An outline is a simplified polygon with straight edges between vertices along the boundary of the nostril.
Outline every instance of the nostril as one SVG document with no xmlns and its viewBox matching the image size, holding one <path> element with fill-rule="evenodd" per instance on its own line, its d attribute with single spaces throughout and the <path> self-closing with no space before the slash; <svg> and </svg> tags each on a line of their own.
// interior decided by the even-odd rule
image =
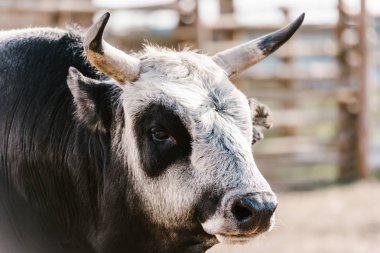
<svg viewBox="0 0 380 253">
<path fill-rule="evenodd" d="M 229 216 L 235 224 L 240 231 L 244 231 L 249 232 L 255 231 L 262 232 L 268 230 L 268 229 L 273 221 L 272 217 L 275 210 L 277 206 L 277 202 L 273 196 L 274 195 L 267 195 L 263 193 L 252 193 L 249 194 L 233 196 L 230 200 L 231 201 L 228 209 L 226 210 L 230 216 Z"/>
<path fill-rule="evenodd" d="M 231 211 L 234 216 L 238 222 L 244 222 L 250 219 L 252 216 L 253 215 L 251 210 L 243 205 L 242 204 L 240 201 L 236 201 L 233 206 Z"/>
</svg>

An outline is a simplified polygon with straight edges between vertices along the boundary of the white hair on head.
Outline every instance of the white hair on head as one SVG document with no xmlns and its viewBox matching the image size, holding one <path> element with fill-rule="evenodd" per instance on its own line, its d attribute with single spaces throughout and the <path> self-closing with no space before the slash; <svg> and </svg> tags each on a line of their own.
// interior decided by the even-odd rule
<svg viewBox="0 0 380 253">
<path fill-rule="evenodd" d="M 247 99 L 229 80 L 222 69 L 209 57 L 192 51 L 177 51 L 155 47 L 149 45 L 137 56 L 141 62 L 141 71 L 139 79 L 129 85 L 122 85 L 123 92 L 122 97 L 125 119 L 124 135 L 123 139 L 125 143 L 121 145 L 124 150 L 136 190 L 144 201 L 147 211 L 154 222 L 169 227 L 176 226 L 180 227 L 189 219 L 195 202 L 199 197 L 204 188 L 217 182 L 221 188 L 247 187 L 260 186 L 256 183 L 263 179 L 254 162 L 251 151 L 252 129 L 251 114 Z M 151 178 L 145 174 L 141 164 L 141 154 L 138 149 L 134 126 L 136 116 L 152 104 L 160 104 L 172 109 L 184 123 L 193 139 L 191 159 L 192 179 L 184 177 L 181 171 L 190 171 L 184 164 L 178 163 L 174 164 L 159 177 Z M 230 173 L 234 170 L 241 170 L 241 173 Z M 269 187 L 265 184 L 263 188 Z"/>
</svg>

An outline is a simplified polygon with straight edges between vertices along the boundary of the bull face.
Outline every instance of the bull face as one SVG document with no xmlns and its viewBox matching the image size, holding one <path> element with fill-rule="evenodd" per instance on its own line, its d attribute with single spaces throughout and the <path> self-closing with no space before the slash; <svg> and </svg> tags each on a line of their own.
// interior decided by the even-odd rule
<svg viewBox="0 0 380 253">
<path fill-rule="evenodd" d="M 256 137 L 253 134 L 253 122 L 258 122 L 252 116 L 261 105 L 253 104 L 230 82 L 230 77 L 257 62 L 276 49 L 288 39 L 302 23 L 303 15 L 287 27 L 277 32 L 241 46 L 220 53 L 212 57 L 189 51 L 178 52 L 147 46 L 144 51 L 134 56 L 130 56 L 114 48 L 102 40 L 102 34 L 110 14 L 105 14 L 87 33 L 84 43 L 87 57 L 99 70 L 112 78 L 108 85 L 117 85 L 122 91 L 119 99 L 123 110 L 123 121 L 121 133 L 113 142 L 113 149 L 124 162 L 134 192 L 143 209 L 142 215 L 160 231 L 167 231 L 170 236 L 166 245 L 183 242 L 182 250 L 188 252 L 198 252 L 202 247 L 193 245 L 214 243 L 214 237 L 223 242 L 241 242 L 249 240 L 258 234 L 270 229 L 274 223 L 274 214 L 277 204 L 276 198 L 270 187 L 257 168 L 252 155 L 252 143 Z M 84 97 L 80 83 L 89 81 L 76 70 L 70 69 L 68 82 L 77 105 L 80 106 Z M 192 238 L 193 246 L 185 237 Z M 102 82 L 92 80 L 100 87 Z"/>
</svg>

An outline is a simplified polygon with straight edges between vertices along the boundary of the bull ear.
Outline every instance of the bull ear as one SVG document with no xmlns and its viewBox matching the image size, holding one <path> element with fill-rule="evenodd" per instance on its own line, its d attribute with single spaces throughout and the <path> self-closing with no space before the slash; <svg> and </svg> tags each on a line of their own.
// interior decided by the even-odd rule
<svg viewBox="0 0 380 253">
<path fill-rule="evenodd" d="M 99 131 L 104 133 L 109 131 L 112 119 L 112 115 L 111 102 L 110 98 L 112 89 L 112 84 L 106 83 L 83 76 L 76 68 L 70 67 L 68 72 L 67 83 L 74 99 L 75 109 L 75 115 L 78 120 L 87 127 L 95 131 Z"/>
<path fill-rule="evenodd" d="M 263 132 L 262 134 L 261 128 L 265 128 L 267 129 L 271 128 L 273 124 L 272 121 L 272 116 L 269 107 L 266 105 L 253 98 L 249 98 L 248 101 L 251 111 L 251 115 L 253 127 L 253 143 L 257 142 L 263 139 L 264 137 Z"/>
</svg>

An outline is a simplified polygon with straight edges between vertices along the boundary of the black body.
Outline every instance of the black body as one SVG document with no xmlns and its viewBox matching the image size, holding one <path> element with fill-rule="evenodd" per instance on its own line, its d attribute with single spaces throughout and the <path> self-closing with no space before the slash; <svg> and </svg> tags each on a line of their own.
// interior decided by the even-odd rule
<svg viewBox="0 0 380 253">
<path fill-rule="evenodd" d="M 121 135 L 115 125 L 123 123 L 123 114 L 119 101 L 120 90 L 91 66 L 84 56 L 81 36 L 73 32 L 40 29 L 9 37 L 0 34 L 0 253 L 88 252 L 183 252 L 186 247 L 191 252 L 203 252 L 208 247 L 202 243 L 204 231 L 199 227 L 192 231 L 179 231 L 174 238 L 160 228 L 150 224 L 141 207 L 142 205 L 130 188 L 125 166 L 116 155 L 111 146 L 111 140 L 115 140 Z M 76 109 L 67 82 L 69 66 L 75 67 L 85 76 L 96 80 L 100 83 L 86 93 L 90 101 L 96 101 L 94 115 L 87 115 L 88 122 L 81 121 L 81 115 L 74 116 Z M 183 144 L 187 147 L 176 155 L 189 154 L 189 144 Z M 156 168 L 148 173 L 154 176 L 158 174 Z M 83 85 L 83 89 L 91 88 Z"/>
<path fill-rule="evenodd" d="M 53 251 L 58 252 L 70 247 L 87 248 L 86 242 L 77 236 L 85 237 L 84 231 L 91 229 L 88 225 L 90 220 L 97 219 L 99 186 L 101 186 L 100 175 L 105 166 L 109 150 L 107 134 L 90 132 L 73 119 L 74 108 L 71 95 L 66 82 L 69 66 L 74 66 L 87 75 L 96 78 L 100 78 L 82 56 L 80 37 L 71 34 L 52 31 L 42 32 L 33 31 L 17 38 L 1 39 L 0 45 L 0 168 L 2 204 L 1 213 L 1 230 L 6 230 L 9 237 L 6 242 L 0 241 L 12 250 L 17 244 L 18 250 L 31 250 L 37 252 Z M 27 228 L 26 220 L 32 223 Z"/>
</svg>

